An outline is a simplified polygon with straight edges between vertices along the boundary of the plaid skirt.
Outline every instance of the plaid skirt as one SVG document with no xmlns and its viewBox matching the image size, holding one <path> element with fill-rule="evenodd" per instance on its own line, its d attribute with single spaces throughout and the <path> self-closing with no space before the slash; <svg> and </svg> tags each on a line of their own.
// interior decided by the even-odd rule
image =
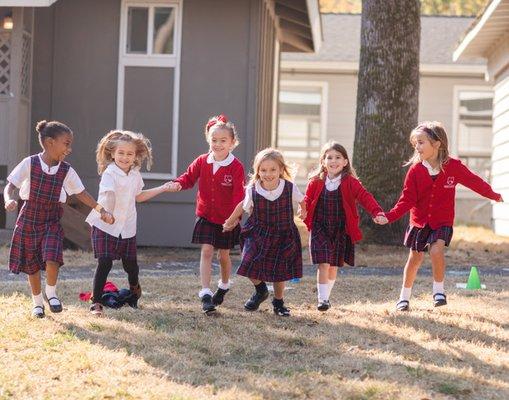
<svg viewBox="0 0 509 400">
<path fill-rule="evenodd" d="M 136 260 L 137 258 L 136 236 L 125 239 L 113 236 L 101 230 L 94 226 L 92 226 L 91 235 L 93 249 L 95 258 L 108 258 L 112 260 L 126 259 L 129 260 Z"/>
<path fill-rule="evenodd" d="M 209 244 L 218 249 L 233 249 L 239 242 L 240 228 L 238 224 L 232 231 L 227 232 L 223 232 L 223 228 L 222 225 L 213 223 L 201 217 L 197 217 L 192 238 L 192 243 L 197 244 Z"/>
<path fill-rule="evenodd" d="M 14 230 L 10 248 L 9 269 L 12 273 L 18 274 L 21 272 L 31 275 L 45 269 L 47 261 L 55 262 L 61 266 L 64 264 L 63 259 L 63 246 L 64 232 L 59 222 L 43 224 L 42 226 L 16 225 Z"/>
<path fill-rule="evenodd" d="M 354 266 L 355 264 L 355 248 L 349 236 L 338 226 L 334 229 L 326 229 L 328 228 L 320 225 L 314 225 L 310 237 L 310 245 L 309 245 L 311 260 L 313 264 L 320 264 L 324 263 L 329 264 L 332 266 L 343 266 L 345 262 L 349 265 Z"/>
<path fill-rule="evenodd" d="M 405 246 L 415 251 L 421 252 L 428 251 L 432 243 L 433 243 L 440 239 L 444 241 L 446 246 L 449 246 L 453 233 L 453 226 L 443 226 L 434 230 L 428 225 L 424 226 L 426 227 L 420 228 L 413 226 L 408 226 L 405 234 L 404 243 Z"/>
</svg>

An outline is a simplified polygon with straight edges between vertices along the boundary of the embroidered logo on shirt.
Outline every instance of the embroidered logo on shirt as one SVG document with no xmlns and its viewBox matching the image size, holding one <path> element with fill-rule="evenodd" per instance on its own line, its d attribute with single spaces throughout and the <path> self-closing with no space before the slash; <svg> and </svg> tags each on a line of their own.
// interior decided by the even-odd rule
<svg viewBox="0 0 509 400">
<path fill-rule="evenodd" d="M 232 175 L 229 175 L 225 174 L 224 176 L 224 180 L 221 184 L 221 185 L 226 186 L 232 186 L 232 183 L 233 179 Z"/>
<path fill-rule="evenodd" d="M 454 188 L 455 186 L 455 180 L 454 176 L 449 176 L 448 178 L 447 176 L 446 185 L 445 183 L 444 188 Z"/>
</svg>

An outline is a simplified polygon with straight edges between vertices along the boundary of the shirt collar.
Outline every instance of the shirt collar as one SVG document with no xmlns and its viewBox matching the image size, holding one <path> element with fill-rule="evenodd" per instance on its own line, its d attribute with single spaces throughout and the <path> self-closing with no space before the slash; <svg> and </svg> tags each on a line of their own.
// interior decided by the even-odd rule
<svg viewBox="0 0 509 400">
<path fill-rule="evenodd" d="M 223 160 L 221 161 L 216 161 L 213 156 L 213 154 L 214 153 L 210 152 L 207 157 L 207 163 L 210 164 L 215 164 L 219 166 L 227 166 L 231 164 L 233 162 L 234 158 L 233 154 L 230 152 L 228 156 Z"/>
<path fill-rule="evenodd" d="M 42 169 L 47 171 L 48 172 L 53 169 L 56 168 L 57 170 L 60 165 L 60 161 L 58 164 L 51 167 L 47 164 L 45 162 L 42 157 L 42 153 L 39 153 L 38 155 Z"/>
<path fill-rule="evenodd" d="M 332 179 L 331 180 L 327 174 L 326 178 L 325 183 L 327 185 L 329 184 L 340 183 L 342 178 L 342 174 L 339 174 L 338 176 Z"/>
<path fill-rule="evenodd" d="M 423 160 L 425 161 L 422 161 L 422 165 L 427 169 L 430 175 L 436 175 L 440 173 L 440 169 L 438 168 L 433 168 L 427 160 Z"/>
<path fill-rule="evenodd" d="M 129 176 L 131 172 L 139 169 L 140 168 L 132 166 L 130 173 L 128 173 L 124 172 L 121 168 L 116 165 L 115 162 L 111 162 L 107 167 L 106 169 L 117 174 L 117 175 L 124 176 Z"/>
</svg>

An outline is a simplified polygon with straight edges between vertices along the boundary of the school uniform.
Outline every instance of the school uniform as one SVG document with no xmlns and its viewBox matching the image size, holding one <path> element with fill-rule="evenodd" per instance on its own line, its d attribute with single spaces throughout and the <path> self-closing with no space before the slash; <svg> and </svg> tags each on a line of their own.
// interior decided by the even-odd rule
<svg viewBox="0 0 509 400">
<path fill-rule="evenodd" d="M 472 172 L 459 159 L 449 158 L 443 165 L 442 169 L 433 171 L 430 165 L 426 161 L 415 164 L 410 167 L 406 175 L 401 196 L 396 204 L 386 215 L 387 219 L 392 222 L 400 218 L 410 210 L 410 223 L 405 236 L 404 245 L 416 251 L 423 251 L 438 239 L 443 239 L 448 246 L 452 238 L 455 208 L 455 193 L 457 184 L 461 184 L 487 198 L 497 201 L 501 199 L 501 195 L 493 191 L 490 185 L 481 178 Z"/>
<path fill-rule="evenodd" d="M 302 277 L 302 250 L 299 232 L 294 222 L 293 202 L 300 203 L 304 197 L 292 182 L 280 179 L 278 187 L 273 191 L 265 191 L 258 182 L 247 187 L 243 204 L 244 210 L 251 213 L 241 231 L 242 261 L 236 274 L 266 282 L 280 282 Z"/>
<path fill-rule="evenodd" d="M 56 166 L 50 167 L 42 160 L 40 153 L 26 158 L 19 163 L 6 179 L 20 190 L 20 198 L 24 202 L 17 219 L 11 244 L 9 263 L 10 271 L 17 274 L 23 272 L 31 275 L 45 268 L 46 261 L 51 261 L 63 266 L 63 245 L 64 233 L 59 221 L 63 213 L 60 203 L 65 203 L 67 195 L 78 194 L 86 190 L 74 169 L 66 162 L 59 162 Z"/>
<path fill-rule="evenodd" d="M 223 161 L 216 161 L 211 153 L 201 155 L 192 162 L 185 173 L 178 177 L 175 181 L 181 184 L 183 190 L 192 188 L 198 180 L 198 191 L 196 201 L 196 214 L 197 218 L 193 232 L 192 243 L 201 244 L 208 244 L 220 249 L 232 249 L 239 243 L 240 228 L 237 226 L 233 231 L 223 232 L 222 225 L 231 214 L 235 208 L 244 198 L 244 169 L 242 164 L 231 152 Z"/>
<path fill-rule="evenodd" d="M 109 164 L 102 174 L 99 188 L 98 203 L 111 213 L 115 219 L 114 224 L 108 224 L 102 220 L 99 212 L 92 210 L 85 220 L 92 226 L 91 232 L 92 244 L 95 258 L 107 258 L 113 260 L 121 259 L 130 260 L 136 260 L 137 255 L 136 244 L 136 229 L 137 223 L 136 196 L 141 193 L 144 183 L 139 168 L 132 168 L 127 174 L 113 162 Z M 107 192 L 113 192 L 115 200 L 113 210 L 107 202 Z"/>
</svg>

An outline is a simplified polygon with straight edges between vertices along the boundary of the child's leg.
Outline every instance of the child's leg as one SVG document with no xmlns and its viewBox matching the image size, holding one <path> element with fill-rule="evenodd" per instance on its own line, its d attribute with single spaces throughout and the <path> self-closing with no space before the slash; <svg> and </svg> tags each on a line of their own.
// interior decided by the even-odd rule
<svg viewBox="0 0 509 400">
<path fill-rule="evenodd" d="M 45 293 L 50 305 L 51 312 L 58 312 L 62 311 L 61 303 L 57 296 L 56 291 L 56 285 L 58 277 L 59 269 L 60 265 L 58 263 L 50 261 L 46 261 L 46 282 Z"/>
<path fill-rule="evenodd" d="M 218 256 L 220 264 L 221 282 L 225 285 L 229 285 L 229 279 L 231 274 L 232 264 L 230 256 L 230 249 L 218 249 Z M 223 289 L 228 289 L 228 287 L 223 287 Z"/>
<path fill-rule="evenodd" d="M 272 302 L 273 306 L 273 310 L 275 314 L 279 316 L 286 317 L 290 316 L 290 310 L 286 307 L 284 305 L 283 294 L 284 296 L 285 281 L 281 282 L 274 282 L 274 298 Z"/>
<path fill-rule="evenodd" d="M 41 292 L 41 272 L 37 270 L 37 272 L 28 276 L 28 280 L 31 290 L 32 295 L 33 307 L 32 315 L 40 318 L 44 317 L 44 305 L 43 296 Z"/>
<path fill-rule="evenodd" d="M 202 244 L 201 250 L 200 265 L 200 277 L 201 281 L 202 289 L 210 289 L 212 266 L 212 260 L 214 252 L 214 247 L 209 244 Z"/>
<path fill-rule="evenodd" d="M 424 253 L 411 250 L 410 249 L 408 258 L 404 268 L 403 283 L 400 296 L 400 300 L 404 300 L 408 301 L 410 298 L 411 290 L 418 270 L 424 258 Z"/>
<path fill-rule="evenodd" d="M 244 308 L 249 311 L 254 311 L 258 309 L 260 304 L 267 299 L 269 294 L 267 286 L 265 282 L 257 279 L 249 278 L 255 287 L 256 291 L 255 292 L 248 301 L 244 304 Z"/>
<path fill-rule="evenodd" d="M 445 268 L 445 241 L 439 238 L 436 242 L 432 243 L 430 250 L 430 256 L 432 264 L 433 282 L 433 297 L 435 302 L 435 306 L 442 305 L 446 305 L 445 290 L 444 286 Z"/>
<path fill-rule="evenodd" d="M 326 263 L 322 263 L 318 265 L 317 274 L 317 290 L 318 302 L 329 301 L 329 276 L 330 264 Z"/>
<path fill-rule="evenodd" d="M 328 280 L 328 294 L 329 298 L 335 283 L 337 275 L 338 267 L 336 266 L 331 266 L 329 267 Z"/>
<path fill-rule="evenodd" d="M 130 287 L 137 287 L 139 283 L 139 266 L 137 262 L 137 259 L 128 259 L 122 258 L 122 263 L 124 271 L 128 274 L 128 280 Z"/>
<path fill-rule="evenodd" d="M 102 297 L 104 286 L 106 282 L 109 273 L 112 267 L 112 259 L 103 257 L 98 259 L 98 265 L 95 272 L 94 276 L 93 285 L 93 299 L 94 303 L 100 303 Z"/>
<path fill-rule="evenodd" d="M 284 281 L 282 282 L 275 282 L 273 283 L 274 291 L 274 298 L 278 300 L 282 300 L 284 295 L 285 282 Z"/>
</svg>

